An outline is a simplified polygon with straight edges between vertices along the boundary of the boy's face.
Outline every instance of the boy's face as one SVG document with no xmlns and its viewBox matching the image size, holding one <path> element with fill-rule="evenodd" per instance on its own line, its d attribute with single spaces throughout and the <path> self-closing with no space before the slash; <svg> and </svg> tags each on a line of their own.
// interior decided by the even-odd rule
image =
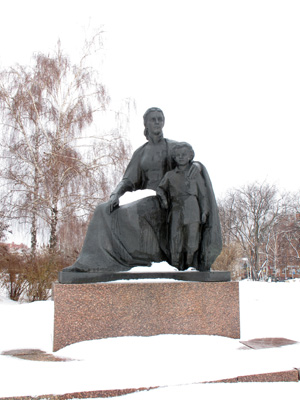
<svg viewBox="0 0 300 400">
<path fill-rule="evenodd" d="M 183 147 L 175 150 L 174 154 L 174 158 L 177 165 L 181 166 L 185 166 L 186 165 L 190 162 L 191 158 L 191 156 L 190 152 L 187 148 Z"/>
</svg>

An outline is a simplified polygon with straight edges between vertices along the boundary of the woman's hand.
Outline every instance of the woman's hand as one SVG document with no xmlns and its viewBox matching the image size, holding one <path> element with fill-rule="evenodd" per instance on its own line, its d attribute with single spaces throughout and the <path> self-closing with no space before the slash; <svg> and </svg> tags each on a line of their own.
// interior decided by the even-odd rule
<svg viewBox="0 0 300 400">
<path fill-rule="evenodd" d="M 201 173 L 201 167 L 200 163 L 196 162 L 193 162 L 190 168 L 188 175 L 188 177 L 192 179 L 196 177 L 197 174 Z"/>
<path fill-rule="evenodd" d="M 119 195 L 117 194 L 112 194 L 110 197 L 109 204 L 110 202 L 109 207 L 109 212 L 112 213 L 115 209 L 119 207 Z"/>
</svg>

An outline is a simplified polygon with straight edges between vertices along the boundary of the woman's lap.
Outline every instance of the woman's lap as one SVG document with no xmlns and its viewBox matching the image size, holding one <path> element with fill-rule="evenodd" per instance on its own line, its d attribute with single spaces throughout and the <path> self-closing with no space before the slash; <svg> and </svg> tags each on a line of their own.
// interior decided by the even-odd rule
<svg viewBox="0 0 300 400">
<path fill-rule="evenodd" d="M 88 228 L 84 244 L 82 250 L 78 259 L 71 268 L 79 270 L 94 271 L 128 271 L 132 266 L 148 265 L 152 262 L 158 262 L 166 260 L 165 252 L 166 244 L 166 232 L 164 231 L 166 226 L 166 216 L 164 211 L 160 208 L 158 200 L 155 196 L 151 196 L 120 207 L 109 214 L 109 203 L 100 204 L 96 209 Z"/>
</svg>

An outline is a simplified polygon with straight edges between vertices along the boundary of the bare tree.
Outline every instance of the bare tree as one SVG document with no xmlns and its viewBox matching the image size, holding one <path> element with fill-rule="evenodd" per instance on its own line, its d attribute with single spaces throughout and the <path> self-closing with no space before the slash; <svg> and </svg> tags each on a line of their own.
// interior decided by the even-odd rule
<svg viewBox="0 0 300 400">
<path fill-rule="evenodd" d="M 16 66 L 0 72 L 0 110 L 3 136 L 1 142 L 3 163 L 0 175 L 6 184 L 6 203 L 10 209 L 10 216 L 24 221 L 30 225 L 32 253 L 35 254 L 38 238 L 38 227 L 44 224 L 49 230 L 49 248 L 53 250 L 57 248 L 59 224 L 67 221 L 70 215 L 85 216 L 96 203 L 107 198 L 109 188 L 123 171 L 124 164 L 128 160 L 130 148 L 123 132 L 117 129 L 101 134 L 90 131 L 95 115 L 103 115 L 110 100 L 106 89 L 102 83 L 96 70 L 90 67 L 87 62 L 93 45 L 100 35 L 96 35 L 86 46 L 82 57 L 78 64 L 72 64 L 69 57 L 63 52 L 59 41 L 53 55 L 35 54 L 33 66 Z"/>
<path fill-rule="evenodd" d="M 278 220 L 282 209 L 282 199 L 279 195 L 277 188 L 266 183 L 260 184 L 256 182 L 238 189 L 235 189 L 228 192 L 224 200 L 220 202 L 220 211 L 224 240 L 225 244 L 234 241 L 238 241 L 241 245 L 251 265 L 254 277 L 258 278 L 262 272 L 264 267 L 268 264 L 270 239 L 272 235 L 273 229 L 275 224 Z"/>
<path fill-rule="evenodd" d="M 243 253 L 243 249 L 238 241 L 233 241 L 224 245 L 223 246 L 222 251 L 212 266 L 212 270 L 223 271 L 231 271 L 231 280 L 237 280 L 243 278 L 243 277 L 240 271 L 242 263 Z"/>
<path fill-rule="evenodd" d="M 270 241 L 270 258 L 272 262 L 275 273 L 280 274 L 285 270 L 287 266 L 295 267 L 300 265 L 300 210 L 299 205 L 300 193 L 292 194 L 290 193 L 285 195 L 284 200 L 284 206 L 280 215 L 275 223 Z"/>
</svg>

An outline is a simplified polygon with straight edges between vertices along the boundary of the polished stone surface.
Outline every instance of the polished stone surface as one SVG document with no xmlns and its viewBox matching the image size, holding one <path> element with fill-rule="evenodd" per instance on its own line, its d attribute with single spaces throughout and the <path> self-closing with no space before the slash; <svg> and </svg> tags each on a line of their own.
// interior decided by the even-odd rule
<svg viewBox="0 0 300 400">
<path fill-rule="evenodd" d="M 243 344 L 249 348 L 254 349 L 261 349 L 268 348 L 281 347 L 283 346 L 297 344 L 298 342 L 296 341 L 284 338 L 277 338 L 273 337 L 275 338 L 259 338 L 246 341 L 241 341 L 239 342 Z"/>
<path fill-rule="evenodd" d="M 219 380 L 218 381 L 206 382 L 209 383 L 230 383 L 263 382 L 298 382 L 299 378 L 298 369 L 293 369 L 291 370 L 283 371 L 266 373 L 260 374 L 256 374 L 240 376 L 232 378 Z"/>
<path fill-rule="evenodd" d="M 164 334 L 192 334 L 215 335 L 236 338 L 240 338 L 239 289 L 239 282 L 199 282 L 169 281 L 145 282 L 139 281 L 133 282 L 122 282 L 99 283 L 89 284 L 55 284 L 54 291 L 55 314 L 54 319 L 54 351 L 73 343 L 89 340 L 112 337 L 129 336 L 150 336 Z"/>
</svg>

